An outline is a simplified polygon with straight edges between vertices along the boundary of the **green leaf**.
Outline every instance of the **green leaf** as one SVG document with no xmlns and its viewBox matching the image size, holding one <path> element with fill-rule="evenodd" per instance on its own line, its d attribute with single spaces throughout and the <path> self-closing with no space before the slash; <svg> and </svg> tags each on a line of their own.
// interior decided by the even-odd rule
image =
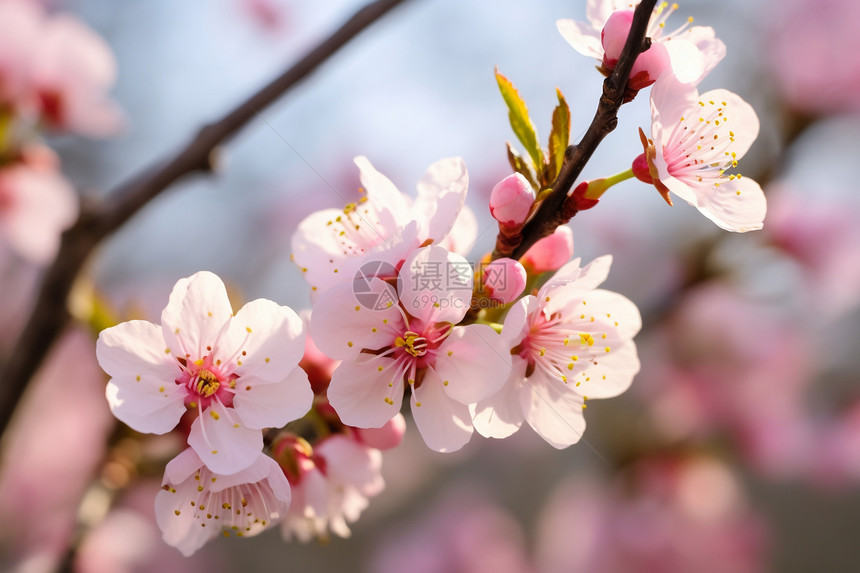
<svg viewBox="0 0 860 573">
<path fill-rule="evenodd" d="M 526 162 L 523 158 L 517 151 L 513 149 L 509 142 L 507 145 L 507 149 L 508 159 L 514 171 L 523 175 L 535 190 L 536 192 L 540 189 L 531 170 Z"/>
<path fill-rule="evenodd" d="M 535 167 L 535 171 L 539 173 L 543 170 L 544 165 L 543 152 L 539 144 L 535 127 L 528 113 L 527 107 L 514 86 L 508 79 L 496 70 L 495 74 L 500 91 L 509 110 L 509 121 L 515 134 L 531 158 Z"/>
<path fill-rule="evenodd" d="M 557 177 L 563 163 L 565 151 L 569 144 L 571 124 L 570 111 L 569 107 L 561 91 L 557 88 L 558 105 L 554 109 L 552 117 L 552 131 L 550 132 L 548 154 L 549 154 L 548 169 L 546 173 L 548 181 L 543 184 L 547 185 Z"/>
</svg>

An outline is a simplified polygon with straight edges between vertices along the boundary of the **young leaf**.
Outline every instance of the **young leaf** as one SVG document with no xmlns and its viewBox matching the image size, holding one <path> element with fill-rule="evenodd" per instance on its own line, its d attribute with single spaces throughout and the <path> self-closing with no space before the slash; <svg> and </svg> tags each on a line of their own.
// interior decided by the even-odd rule
<svg viewBox="0 0 860 573">
<path fill-rule="evenodd" d="M 528 114 L 527 107 L 510 80 L 496 70 L 495 74 L 500 91 L 509 110 L 509 121 L 515 134 L 531 158 L 535 167 L 535 171 L 539 173 L 543 170 L 544 165 L 543 152 L 539 143 L 535 127 Z"/>
<path fill-rule="evenodd" d="M 570 130 L 571 126 L 570 113 L 569 107 L 565 100 L 561 91 L 557 88 L 558 105 L 554 109 L 552 117 L 552 130 L 550 134 L 548 152 L 549 156 L 547 175 L 549 181 L 544 183 L 545 185 L 555 179 L 561 168 L 564 158 L 565 151 L 569 144 Z"/>
<path fill-rule="evenodd" d="M 537 192 L 539 187 L 531 170 L 526 162 L 520 154 L 511 147 L 510 143 L 507 143 L 507 152 L 509 161 L 514 171 L 523 175 L 535 190 Z"/>
</svg>

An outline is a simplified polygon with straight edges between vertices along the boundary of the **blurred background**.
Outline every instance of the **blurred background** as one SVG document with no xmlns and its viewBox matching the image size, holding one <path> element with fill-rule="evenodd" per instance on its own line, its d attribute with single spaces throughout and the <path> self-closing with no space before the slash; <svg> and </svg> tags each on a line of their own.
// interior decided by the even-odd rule
<svg viewBox="0 0 860 573">
<path fill-rule="evenodd" d="M 162 470 L 136 470 L 103 523 L 78 534 L 77 571 L 196 571 L 271 570 L 457 572 L 853 572 L 859 570 L 860 482 L 860 224 L 860 39 L 860 8 L 854 0 L 723 0 L 687 0 L 668 26 L 694 16 L 697 24 L 711 26 L 727 46 L 727 58 L 700 84 L 700 91 L 726 87 L 750 102 L 759 114 L 762 131 L 740 169 L 764 187 L 769 211 L 764 230 L 737 236 L 721 231 L 685 203 L 669 209 L 653 188 L 632 180 L 611 189 L 597 207 L 572 220 L 576 257 L 615 256 L 607 287 L 637 302 L 646 323 L 637 341 L 643 366 L 631 389 L 619 398 L 589 403 L 585 440 L 560 452 L 525 428 L 505 442 L 474 437 L 464 449 L 451 455 L 429 451 L 411 424 L 403 444 L 384 455 L 385 491 L 371 501 L 349 538 L 304 544 L 282 541 L 277 529 L 247 540 L 218 539 L 187 560 L 161 542 L 151 513 Z M 469 204 L 477 215 L 479 232 L 472 261 L 494 246 L 496 227 L 486 206 L 493 184 L 510 173 L 503 143 L 514 140 L 493 74 L 495 66 L 518 86 L 542 137 L 547 136 L 558 86 L 573 110 L 572 141 L 578 141 L 594 114 L 603 77 L 555 31 L 557 18 L 585 19 L 585 1 L 409 0 L 351 43 L 226 145 L 220 174 L 183 181 L 147 207 L 102 246 L 87 272 L 92 288 L 125 318 L 135 315 L 156 321 L 175 280 L 206 268 L 220 275 L 240 300 L 267 297 L 298 310 L 310 307 L 309 290 L 289 258 L 291 233 L 308 213 L 359 197 L 355 155 L 365 155 L 407 195 L 428 165 L 443 157 L 462 156 L 470 172 Z M 67 177 L 84 197 L 101 197 L 130 176 L 160 160 L 292 63 L 362 5 L 361 1 L 235 0 L 141 1 L 52 0 L 47 8 L 76 13 L 104 38 L 116 56 L 119 74 L 112 94 L 124 112 L 124 129 L 114 138 L 48 137 Z M 112 424 L 102 397 L 104 380 L 94 360 L 91 335 L 69 333 L 41 372 L 7 445 L 0 506 L 5 567 L 26 571 L 50 570 L 64 554 L 90 473 L 126 471 L 99 465 Z M 619 128 L 608 137 L 582 175 L 592 179 L 625 170 L 641 151 L 637 128 L 651 125 L 646 91 L 619 112 Z M 39 270 L 11 259 L 4 262 L 2 351 L 8 353 Z M 112 441 L 142 457 L 176 447 L 168 441 Z M 64 394 L 50 388 L 52 379 L 75 389 Z"/>
</svg>

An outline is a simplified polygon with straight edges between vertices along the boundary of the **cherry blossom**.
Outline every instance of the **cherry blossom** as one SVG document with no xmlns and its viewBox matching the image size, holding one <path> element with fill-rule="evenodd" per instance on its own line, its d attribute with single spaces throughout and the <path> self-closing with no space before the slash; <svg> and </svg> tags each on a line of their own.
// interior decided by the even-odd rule
<svg viewBox="0 0 860 573">
<path fill-rule="evenodd" d="M 112 378 L 105 391 L 113 414 L 138 432 L 161 434 L 173 429 L 187 408 L 200 412 L 191 427 L 188 443 L 213 472 L 228 474 L 245 469 L 256 460 L 262 447 L 261 428 L 280 427 L 309 411 L 313 396 L 307 376 L 297 365 L 304 351 L 302 320 L 291 310 L 263 298 L 247 303 L 234 317 L 224 284 L 216 275 L 204 271 L 178 281 L 163 312 L 161 326 L 139 320 L 126 322 L 101 332 L 96 353 L 102 367 Z"/>
<path fill-rule="evenodd" d="M 300 223 L 292 239 L 293 260 L 299 267 L 316 296 L 338 282 L 351 280 L 363 263 L 369 261 L 385 261 L 395 266 L 406 258 L 411 251 L 429 240 L 439 243 L 449 234 L 464 204 L 468 186 L 468 176 L 463 161 L 458 158 L 443 159 L 431 165 L 417 185 L 419 195 L 413 200 L 401 193 L 390 180 L 375 169 L 365 157 L 356 157 L 355 162 L 359 169 L 361 182 L 366 193 L 356 202 L 347 204 L 343 209 L 325 209 L 311 214 Z"/>
<path fill-rule="evenodd" d="M 657 4 L 651 17 L 646 33 L 652 40 L 653 44 L 662 46 L 668 54 L 673 74 L 683 83 L 698 84 L 725 55 L 725 44 L 715 37 L 713 27 L 691 26 L 692 18 L 674 30 L 667 31 L 666 22 L 679 5 L 662 2 Z M 605 65 L 615 65 L 611 60 L 613 56 L 617 61 L 618 44 L 624 42 L 619 34 L 614 33 L 610 41 L 614 48 L 605 52 L 601 36 L 605 26 L 614 12 L 633 9 L 638 2 L 627 0 L 588 0 L 586 7 L 587 23 L 563 18 L 557 22 L 558 30 L 567 42 L 581 54 L 598 59 Z M 605 58 L 610 55 L 610 62 Z"/>
<path fill-rule="evenodd" d="M 510 373 L 510 355 L 501 338 L 487 325 L 454 326 L 466 313 L 470 305 L 472 269 L 466 260 L 437 246 L 418 248 L 405 262 L 399 276 L 399 294 L 387 283 L 377 278 L 370 280 L 370 290 L 378 295 L 381 304 L 366 306 L 366 298 L 357 299 L 357 288 L 367 288 L 361 283 L 343 283 L 332 288 L 318 300 L 310 324 L 315 341 L 327 355 L 344 361 L 334 372 L 328 392 L 329 400 L 345 424 L 361 428 L 380 427 L 399 412 L 405 386 L 410 385 L 413 418 L 427 445 L 437 451 L 455 451 L 469 441 L 473 430 L 468 405 L 486 398 L 499 388 Z"/>
<path fill-rule="evenodd" d="M 573 254 L 573 233 L 569 226 L 559 226 L 552 234 L 539 240 L 525 253 L 520 261 L 530 274 L 539 274 L 557 270 L 570 260 Z"/>
<path fill-rule="evenodd" d="M 166 465 L 162 490 L 156 495 L 155 506 L 156 520 L 166 543 L 175 547 L 186 556 L 191 555 L 208 541 L 221 533 L 240 537 L 256 535 L 278 522 L 288 509 L 291 497 L 290 485 L 279 465 L 266 455 L 259 454 L 249 467 L 235 474 L 223 475 L 211 471 L 192 449 L 188 448 Z"/>
<path fill-rule="evenodd" d="M 652 182 L 667 202 L 671 205 L 670 192 L 692 204 L 704 215 L 722 228 L 730 231 L 743 232 L 760 229 L 766 212 L 765 197 L 758 183 L 739 174 L 726 172 L 735 168 L 759 133 L 759 121 L 753 108 L 736 94 L 724 89 L 713 90 L 700 95 L 694 87 L 681 84 L 671 78 L 662 77 L 654 86 L 651 93 L 652 139 L 648 139 L 640 132 Z"/>
<path fill-rule="evenodd" d="M 86 135 L 100 137 L 115 133 L 122 125 L 122 113 L 107 93 L 116 80 L 116 62 L 108 45 L 80 19 L 70 14 L 59 13 L 47 15 L 37 3 L 12 0 L 0 3 L 0 102 L 31 119 L 56 130 L 68 130 Z"/>
<path fill-rule="evenodd" d="M 61 233 L 75 221 L 78 213 L 77 193 L 55 167 L 33 165 L 21 162 L 0 168 L 0 242 L 23 258 L 38 264 L 45 264 L 54 257 L 59 247 Z"/>
<path fill-rule="evenodd" d="M 557 448 L 567 447 L 580 439 L 585 427 L 583 411 L 587 399 L 612 397 L 626 391 L 639 369 L 639 362 L 632 338 L 642 326 L 639 312 L 630 300 L 618 294 L 596 288 L 607 276 L 612 258 L 604 255 L 581 270 L 578 258 L 562 267 L 540 290 L 536 296 L 526 296 L 513 306 L 506 317 L 502 336 L 513 355 L 513 370 L 498 393 L 478 403 L 474 410 L 474 424 L 479 433 L 487 437 L 504 438 L 516 432 L 525 419 L 544 440 Z"/>
<path fill-rule="evenodd" d="M 337 434 L 325 438 L 311 448 L 296 441 L 292 452 L 295 460 L 292 471 L 287 471 L 293 490 L 293 502 L 282 523 L 282 533 L 287 540 L 295 537 L 304 542 L 314 539 L 327 539 L 329 530 L 344 539 L 352 534 L 347 524 L 357 521 L 361 513 L 369 505 L 369 498 L 381 493 L 385 485 L 381 474 L 382 458 L 381 451 L 362 444 L 352 436 Z"/>
<path fill-rule="evenodd" d="M 518 172 L 506 177 L 494 186 L 491 193 L 489 206 L 492 216 L 504 226 L 515 227 L 524 223 L 532 207 L 536 196 L 533 188 L 526 178 Z"/>
</svg>

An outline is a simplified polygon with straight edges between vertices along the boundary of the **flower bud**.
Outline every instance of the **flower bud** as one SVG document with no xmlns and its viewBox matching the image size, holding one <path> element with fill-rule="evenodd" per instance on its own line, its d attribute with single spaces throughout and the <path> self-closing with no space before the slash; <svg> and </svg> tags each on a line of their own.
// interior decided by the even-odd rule
<svg viewBox="0 0 860 573">
<path fill-rule="evenodd" d="M 405 433 L 406 427 L 405 419 L 402 414 L 398 414 L 380 428 L 356 428 L 355 433 L 359 441 L 368 447 L 380 450 L 385 450 L 393 448 L 399 445 Z"/>
<path fill-rule="evenodd" d="M 517 172 L 505 178 L 495 185 L 492 191 L 489 205 L 491 214 L 499 223 L 509 226 L 516 226 L 524 223 L 535 200 L 535 192 L 524 176 Z"/>
<path fill-rule="evenodd" d="M 634 12 L 630 10 L 612 12 L 601 33 L 601 40 L 604 51 L 603 67 L 607 73 L 611 73 L 617 64 L 631 28 Z M 650 48 L 637 57 L 630 74 L 627 87 L 629 91 L 635 92 L 653 84 L 670 63 L 668 53 L 663 43 L 653 42 Z"/>
<path fill-rule="evenodd" d="M 493 300 L 506 304 L 514 301 L 520 296 L 525 288 L 527 280 L 527 274 L 525 268 L 518 261 L 508 258 L 500 258 L 484 266 L 482 270 L 482 283 L 485 290 Z"/>
<path fill-rule="evenodd" d="M 554 233 L 538 241 L 526 252 L 521 261 L 530 274 L 538 274 L 556 270 L 569 261 L 573 254 L 573 239 L 572 230 L 566 226 L 559 226 Z"/>
</svg>

